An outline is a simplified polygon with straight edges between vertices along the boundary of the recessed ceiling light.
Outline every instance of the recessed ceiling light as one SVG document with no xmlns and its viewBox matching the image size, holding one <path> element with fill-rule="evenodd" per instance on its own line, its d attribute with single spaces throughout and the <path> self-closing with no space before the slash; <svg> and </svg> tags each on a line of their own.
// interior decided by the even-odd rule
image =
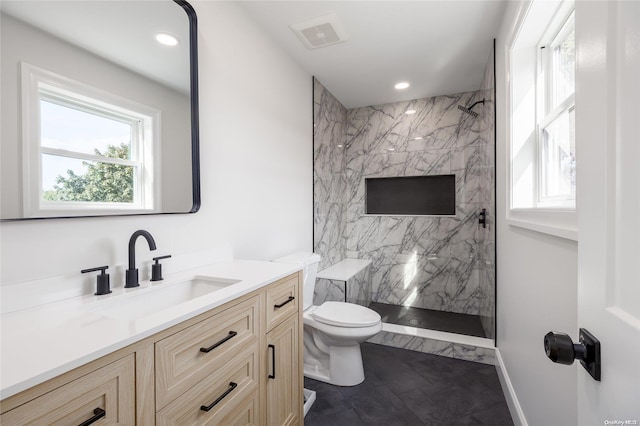
<svg viewBox="0 0 640 426">
<path fill-rule="evenodd" d="M 338 148 L 342 148 L 344 146 L 342 144 L 338 144 L 337 146 Z"/>
<path fill-rule="evenodd" d="M 421 140 L 424 138 L 421 136 L 417 136 L 419 137 L 416 137 L 412 140 Z"/>
<path fill-rule="evenodd" d="M 405 114 L 410 115 L 415 114 L 416 112 L 416 110 L 414 109 L 408 109 L 405 113 Z"/>
<path fill-rule="evenodd" d="M 391 151 L 395 151 L 395 148 L 389 148 L 386 150 Z"/>
<path fill-rule="evenodd" d="M 402 90 L 407 88 L 411 85 L 407 82 L 399 82 L 393 87 L 398 90 Z"/>
<path fill-rule="evenodd" d="M 176 46 L 179 42 L 179 41 L 176 37 L 166 33 L 157 33 L 155 37 L 158 42 L 164 45 L 169 46 Z"/>
</svg>

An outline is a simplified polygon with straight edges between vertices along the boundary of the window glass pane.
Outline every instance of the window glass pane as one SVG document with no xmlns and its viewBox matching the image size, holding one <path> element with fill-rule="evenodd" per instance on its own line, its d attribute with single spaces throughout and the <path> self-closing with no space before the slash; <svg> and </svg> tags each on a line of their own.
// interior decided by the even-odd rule
<svg viewBox="0 0 640 426">
<path fill-rule="evenodd" d="M 107 163 L 93 162 L 53 155 L 42 154 L 42 199 L 49 201 L 73 201 L 96 202 L 125 203 L 134 203 L 134 167 Z"/>
<path fill-rule="evenodd" d="M 552 44 L 552 105 L 552 109 L 556 107 L 570 95 L 575 92 L 575 39 L 574 18 L 572 14 L 571 16 L 559 34 L 557 39 Z"/>
<path fill-rule="evenodd" d="M 543 129 L 541 156 L 540 202 L 558 203 L 568 206 L 575 206 L 576 172 L 575 141 L 575 117 L 574 110 L 572 107 L 569 111 L 565 111 L 556 119 Z M 573 200 L 565 203 L 561 200 Z"/>
<path fill-rule="evenodd" d="M 41 124 L 41 145 L 45 147 L 61 149 L 88 154 L 101 155 L 109 157 L 130 158 L 131 130 L 130 124 L 83 111 L 46 100 L 41 100 L 40 104 Z M 115 147 L 122 149 L 126 148 L 126 157 L 115 153 Z"/>
</svg>

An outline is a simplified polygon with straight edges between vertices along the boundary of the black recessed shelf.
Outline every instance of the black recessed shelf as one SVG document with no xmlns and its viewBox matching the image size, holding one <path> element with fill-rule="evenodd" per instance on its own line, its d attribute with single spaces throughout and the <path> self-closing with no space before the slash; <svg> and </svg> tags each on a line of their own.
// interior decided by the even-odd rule
<svg viewBox="0 0 640 426">
<path fill-rule="evenodd" d="M 365 213 L 369 215 L 437 215 L 450 216 L 456 214 L 455 201 L 455 174 L 442 175 L 412 176 L 395 177 L 365 178 Z"/>
</svg>

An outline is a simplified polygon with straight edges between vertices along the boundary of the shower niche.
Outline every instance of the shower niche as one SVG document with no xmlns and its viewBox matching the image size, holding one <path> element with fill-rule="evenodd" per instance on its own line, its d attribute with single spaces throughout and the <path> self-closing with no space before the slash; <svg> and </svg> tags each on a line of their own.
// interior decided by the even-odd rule
<svg viewBox="0 0 640 426">
<path fill-rule="evenodd" d="M 365 178 L 365 210 L 367 215 L 428 215 L 455 215 L 455 174 L 443 175 L 411 176 L 374 178 Z"/>
<path fill-rule="evenodd" d="M 381 314 L 384 322 L 493 339 L 495 334 L 495 150 L 493 59 L 492 55 L 481 90 L 347 110 L 316 78 L 314 85 L 314 250 L 323 258 L 318 269 L 323 270 L 346 258 L 371 259 L 368 273 L 371 298 L 366 304 Z M 319 304 L 340 293 L 321 290 L 336 283 L 317 281 L 314 303 Z M 476 117 L 457 107 L 475 104 Z M 487 228 L 478 223 L 481 211 L 485 211 Z M 404 113 L 409 107 L 417 111 L 412 116 Z"/>
</svg>

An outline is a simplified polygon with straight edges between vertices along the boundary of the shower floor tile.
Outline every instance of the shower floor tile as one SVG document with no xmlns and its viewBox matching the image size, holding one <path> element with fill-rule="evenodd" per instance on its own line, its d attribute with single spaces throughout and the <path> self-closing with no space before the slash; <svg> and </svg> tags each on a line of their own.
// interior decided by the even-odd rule
<svg viewBox="0 0 640 426">
<path fill-rule="evenodd" d="M 400 306 L 373 302 L 368 306 L 375 311 L 381 316 L 384 323 L 388 323 L 454 333 L 482 337 L 487 337 L 485 333 L 479 316 L 412 307 Z"/>
</svg>

